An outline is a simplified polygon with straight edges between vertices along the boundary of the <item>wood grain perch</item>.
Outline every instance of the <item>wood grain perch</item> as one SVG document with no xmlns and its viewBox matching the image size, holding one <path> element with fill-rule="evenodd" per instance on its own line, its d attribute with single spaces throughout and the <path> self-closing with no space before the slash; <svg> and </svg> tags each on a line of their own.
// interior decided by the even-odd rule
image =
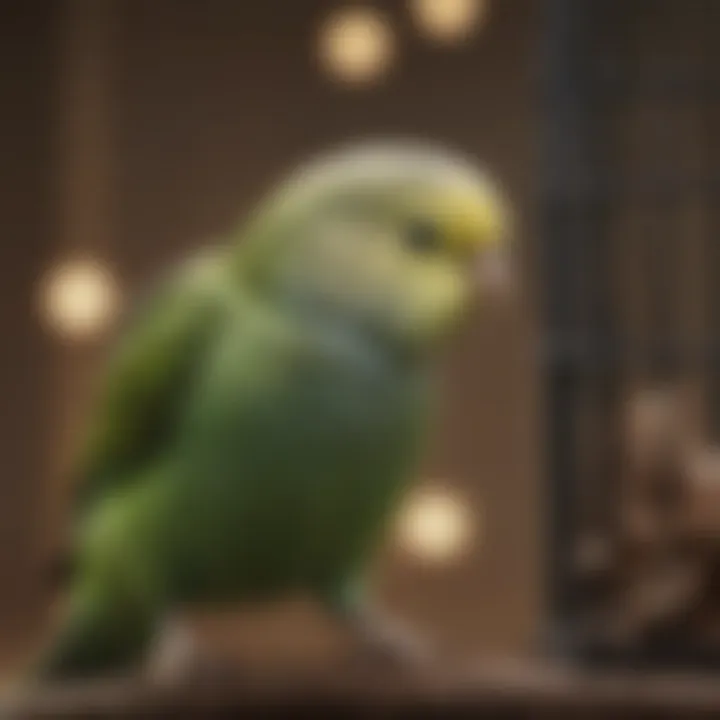
<svg viewBox="0 0 720 720">
<path fill-rule="evenodd" d="M 236 682 L 207 682 L 171 690 L 121 683 L 81 688 L 40 689 L 9 701 L 0 710 L 2 720 L 33 720 L 41 718 L 182 718 L 239 717 L 262 710 L 286 710 L 310 706 L 334 711 L 351 709 L 353 716 L 395 716 L 421 710 L 447 714 L 472 711 L 473 715 L 497 718 L 579 717 L 590 718 L 640 717 L 677 718 L 712 717 L 720 715 L 720 683 L 713 677 L 635 674 L 620 672 L 597 674 L 577 670 L 527 664 L 518 666 L 500 665 L 449 675 L 437 671 L 431 676 L 352 675 L 292 676 L 279 674 Z"/>
</svg>

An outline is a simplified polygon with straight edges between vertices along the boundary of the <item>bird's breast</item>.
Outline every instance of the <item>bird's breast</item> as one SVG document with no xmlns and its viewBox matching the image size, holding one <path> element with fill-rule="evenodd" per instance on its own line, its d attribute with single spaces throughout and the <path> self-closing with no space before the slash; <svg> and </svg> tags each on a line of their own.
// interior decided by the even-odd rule
<svg viewBox="0 0 720 720">
<path fill-rule="evenodd" d="M 386 512 L 417 451 L 418 425 L 422 412 L 416 378 L 395 373 L 381 364 L 329 352 L 267 353 L 246 344 L 229 342 L 220 348 L 203 382 L 204 386 L 192 418 L 189 447 L 191 485 L 201 494 L 196 505 L 206 507 L 207 525 L 218 546 L 228 547 L 234 572 L 279 572 L 288 578 L 328 573 L 360 551 L 374 525 Z"/>
</svg>

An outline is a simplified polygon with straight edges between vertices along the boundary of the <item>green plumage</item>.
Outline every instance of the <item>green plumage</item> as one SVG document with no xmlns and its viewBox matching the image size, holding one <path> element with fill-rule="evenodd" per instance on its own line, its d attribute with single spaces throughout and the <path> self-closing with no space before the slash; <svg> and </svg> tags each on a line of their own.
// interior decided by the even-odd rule
<svg viewBox="0 0 720 720">
<path fill-rule="evenodd" d="M 450 248 L 460 231 L 437 215 L 438 246 L 431 254 L 407 244 L 405 231 L 428 207 L 427 198 L 456 197 L 469 188 L 485 199 L 487 188 L 458 171 L 456 162 L 433 155 L 404 150 L 393 166 L 366 162 L 376 151 L 347 155 L 339 165 L 326 164 L 283 187 L 244 227 L 237 240 L 178 270 L 137 313 L 119 347 L 91 423 L 88 450 L 78 466 L 78 500 L 73 541 L 75 573 L 70 583 L 68 616 L 38 667 L 41 677 L 66 677 L 119 669 L 143 659 L 161 616 L 178 603 L 234 601 L 275 597 L 294 590 L 308 590 L 331 607 L 353 603 L 352 588 L 359 587 L 406 486 L 417 474 L 428 418 L 433 348 L 463 305 L 465 261 Z M 476 222 L 468 224 L 485 240 L 481 203 L 475 199 Z"/>
</svg>

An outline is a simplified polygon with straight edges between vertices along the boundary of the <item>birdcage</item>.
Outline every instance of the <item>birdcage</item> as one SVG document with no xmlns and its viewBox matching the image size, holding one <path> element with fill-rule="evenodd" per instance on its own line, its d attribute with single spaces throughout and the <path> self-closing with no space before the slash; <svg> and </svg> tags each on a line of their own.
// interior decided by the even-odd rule
<svg viewBox="0 0 720 720">
<path fill-rule="evenodd" d="M 716 329 L 720 327 L 720 207 L 720 125 L 720 3 L 710 0 L 639 0 L 551 0 L 546 5 L 542 67 L 542 274 L 545 291 L 548 474 L 552 511 L 551 565 L 551 635 L 556 646 L 580 657 L 656 662 L 716 662 L 720 657 L 720 478 L 717 445 L 720 428 L 720 377 Z"/>
</svg>

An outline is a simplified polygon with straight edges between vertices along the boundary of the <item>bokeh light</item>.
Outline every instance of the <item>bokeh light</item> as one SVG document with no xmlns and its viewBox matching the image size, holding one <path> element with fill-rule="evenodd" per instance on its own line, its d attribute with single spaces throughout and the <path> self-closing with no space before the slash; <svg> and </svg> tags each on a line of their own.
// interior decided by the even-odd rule
<svg viewBox="0 0 720 720">
<path fill-rule="evenodd" d="M 331 14 L 321 28 L 318 51 L 322 65 L 331 76 L 343 82 L 353 84 L 362 84 L 377 80 L 387 72 L 393 61 L 395 54 L 395 38 L 390 24 L 380 11 L 370 8 L 352 7 L 338 10 Z"/>
<path fill-rule="evenodd" d="M 414 494 L 400 514 L 398 525 L 398 538 L 400 547 L 414 558 L 431 563 L 444 563 L 459 558 L 469 547 L 478 530 L 478 511 L 456 494 L 444 488 L 425 488 Z"/>
<path fill-rule="evenodd" d="M 487 18 L 489 7 L 489 0 L 410 0 L 410 11 L 415 24 L 419 31 L 426 37 L 436 42 L 447 43 L 455 43 L 463 41 L 469 38 Z"/>
<path fill-rule="evenodd" d="M 65 261 L 51 268 L 46 274 L 41 283 L 41 306 L 43 317 L 52 331 L 64 338 L 73 340 L 86 338 L 102 332 L 112 320 L 116 313 L 119 305 L 119 291 L 113 273 L 98 260 L 84 258 Z"/>
</svg>

